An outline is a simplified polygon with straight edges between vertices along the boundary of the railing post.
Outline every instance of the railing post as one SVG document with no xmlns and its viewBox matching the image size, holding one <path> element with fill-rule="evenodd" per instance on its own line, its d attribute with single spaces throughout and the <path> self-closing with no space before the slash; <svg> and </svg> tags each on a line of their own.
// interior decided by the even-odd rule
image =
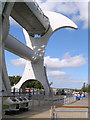
<svg viewBox="0 0 90 120">
<path fill-rule="evenodd" d="M 70 101 L 70 97 L 68 95 L 68 104 Z"/>
<path fill-rule="evenodd" d="M 64 100 L 64 104 L 66 104 L 66 98 L 64 97 L 63 96 Z"/>
<path fill-rule="evenodd" d="M 55 107 L 54 105 L 53 114 L 53 118 L 55 118 Z"/>
<path fill-rule="evenodd" d="M 13 88 L 13 96 L 15 96 L 15 88 Z"/>
<path fill-rule="evenodd" d="M 53 106 L 51 106 L 51 120 L 53 120 Z"/>
<path fill-rule="evenodd" d="M 48 105 L 49 103 L 49 95 L 47 96 L 48 100 Z"/>
<path fill-rule="evenodd" d="M 53 101 L 53 96 L 51 96 L 52 98 L 52 106 L 54 102 Z"/>
<path fill-rule="evenodd" d="M 45 104 L 45 97 L 44 95 L 43 100 L 44 106 Z"/>
<path fill-rule="evenodd" d="M 40 106 L 40 99 L 38 94 L 38 106 Z"/>
<path fill-rule="evenodd" d="M 32 96 L 32 108 L 34 105 L 34 96 Z"/>
</svg>

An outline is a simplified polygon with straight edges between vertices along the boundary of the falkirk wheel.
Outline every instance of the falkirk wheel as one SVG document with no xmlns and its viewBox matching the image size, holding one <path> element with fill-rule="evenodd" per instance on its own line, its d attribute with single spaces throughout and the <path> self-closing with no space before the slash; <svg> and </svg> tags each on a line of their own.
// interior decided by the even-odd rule
<svg viewBox="0 0 90 120">
<path fill-rule="evenodd" d="M 77 29 L 77 25 L 74 23 L 68 18 L 61 14 L 55 12 L 51 12 L 49 11 L 43 12 L 39 7 L 37 3 L 33 1 L 34 2 L 26 2 L 16 3 L 18 2 L 4 3 L 2 5 L 2 88 L 4 92 L 4 94 L 8 94 L 7 95 L 11 94 L 11 89 L 10 82 L 8 76 L 6 67 L 5 63 L 5 59 L 4 50 L 5 49 L 25 59 L 26 59 L 26 63 L 24 72 L 20 81 L 14 86 L 16 89 L 20 89 L 24 83 L 28 80 L 38 80 L 43 86 L 45 90 L 45 94 L 48 95 L 49 95 L 51 90 L 50 89 L 49 83 L 47 79 L 46 71 L 44 65 L 44 56 L 46 47 L 49 39 L 54 32 L 59 29 L 67 27 Z M 25 45 L 15 38 L 9 34 L 9 16 L 10 16 L 20 24 L 23 28 L 23 30 L 25 37 L 27 45 Z M 35 35 L 36 34 L 40 35 L 40 37 L 36 38 L 34 37 Z"/>
</svg>

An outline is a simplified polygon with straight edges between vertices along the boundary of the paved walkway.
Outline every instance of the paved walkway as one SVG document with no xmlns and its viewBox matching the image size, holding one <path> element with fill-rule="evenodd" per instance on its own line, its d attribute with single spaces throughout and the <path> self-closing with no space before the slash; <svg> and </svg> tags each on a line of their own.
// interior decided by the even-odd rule
<svg viewBox="0 0 90 120">
<path fill-rule="evenodd" d="M 50 118 L 50 111 L 51 105 L 44 105 L 46 106 L 41 107 L 43 106 L 36 106 L 30 109 L 29 111 L 20 113 L 15 115 L 4 115 L 4 118 Z M 68 113 L 64 112 L 59 112 L 59 114 L 57 114 L 58 118 L 84 118 L 88 116 L 88 113 L 87 115 L 88 111 L 86 114 L 86 112 L 73 112 L 71 113 L 73 114 L 69 114 L 72 112 L 67 112 Z M 84 99 L 77 101 L 76 102 L 71 104 L 67 104 L 67 105 L 72 106 L 88 106 L 88 98 L 84 98 Z M 82 109 L 80 107 L 78 110 L 81 111 L 87 111 L 89 110 L 86 108 Z M 64 108 L 60 110 L 66 110 L 64 111 L 68 110 L 67 111 L 71 109 Z M 74 108 L 74 110 L 78 111 L 77 110 L 77 109 Z M 73 109 L 70 110 L 73 111 Z"/>
<path fill-rule="evenodd" d="M 88 108 L 57 108 L 56 111 L 59 111 L 55 113 L 57 113 L 57 118 L 88 118 Z M 83 98 L 83 99 L 78 101 L 71 104 L 64 105 L 67 106 L 88 106 L 88 98 Z M 58 112 L 60 111 L 62 111 L 62 112 Z"/>
</svg>

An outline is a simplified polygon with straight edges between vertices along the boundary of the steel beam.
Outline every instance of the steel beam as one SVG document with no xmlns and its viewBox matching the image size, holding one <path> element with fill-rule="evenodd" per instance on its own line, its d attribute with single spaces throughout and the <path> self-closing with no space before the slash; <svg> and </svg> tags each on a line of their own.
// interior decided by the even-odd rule
<svg viewBox="0 0 90 120">
<path fill-rule="evenodd" d="M 4 44 L 5 49 L 23 58 L 31 61 L 34 63 L 38 61 L 40 58 L 33 50 L 18 40 L 9 34 L 6 40 L 5 41 L 5 46 Z"/>
</svg>

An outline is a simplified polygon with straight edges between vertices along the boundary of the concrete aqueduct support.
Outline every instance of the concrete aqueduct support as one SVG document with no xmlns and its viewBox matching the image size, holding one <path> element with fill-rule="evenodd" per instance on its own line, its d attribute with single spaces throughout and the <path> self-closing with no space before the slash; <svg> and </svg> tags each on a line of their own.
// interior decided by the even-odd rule
<svg viewBox="0 0 90 120">
<path fill-rule="evenodd" d="M 44 69 L 44 64 L 43 66 L 44 59 L 44 55 L 47 44 L 49 39 L 54 32 L 59 29 L 64 28 L 66 27 L 71 28 L 77 29 L 78 27 L 69 19 L 63 15 L 53 12 L 45 12 L 45 15 L 49 18 L 50 24 L 50 26 L 47 32 L 42 36 L 38 38 L 35 38 L 29 35 L 27 31 L 24 28 L 23 30 L 25 37 L 28 48 L 29 47 L 38 55 L 40 59 L 36 62 L 35 63 L 30 61 L 26 61 L 26 64 L 24 72 L 21 79 L 14 87 L 19 89 L 27 80 L 37 80 L 41 82 L 45 90 L 46 95 L 48 95 L 50 92 L 50 88 L 47 80 L 46 77 Z"/>
</svg>

